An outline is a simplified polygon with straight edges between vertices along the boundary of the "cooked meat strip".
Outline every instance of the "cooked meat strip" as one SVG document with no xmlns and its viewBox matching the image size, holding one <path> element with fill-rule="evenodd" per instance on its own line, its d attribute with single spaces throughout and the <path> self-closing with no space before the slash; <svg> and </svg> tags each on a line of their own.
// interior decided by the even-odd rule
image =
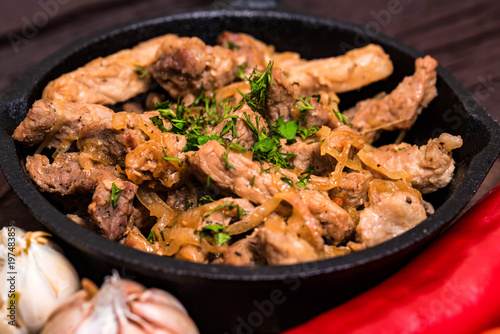
<svg viewBox="0 0 500 334">
<path fill-rule="evenodd" d="M 27 157 L 26 168 L 31 177 L 40 188 L 45 192 L 56 193 L 63 195 L 80 194 L 91 193 L 97 185 L 98 181 L 102 179 L 116 178 L 119 174 L 114 167 L 110 166 L 96 165 L 90 169 L 84 169 L 80 166 L 79 159 L 80 153 L 60 153 L 55 159 L 52 164 L 46 156 L 37 154 Z"/>
<path fill-rule="evenodd" d="M 140 184 L 145 181 L 152 181 L 159 180 L 165 187 L 170 187 L 178 181 L 170 179 L 172 175 L 184 165 L 185 155 L 183 149 L 186 144 L 186 140 L 185 136 L 169 133 L 162 133 L 160 136 L 138 145 L 132 150 L 126 154 L 124 164 L 127 177 L 136 184 Z M 166 161 L 164 157 L 169 158 L 179 159 L 179 161 Z"/>
<path fill-rule="evenodd" d="M 45 147 L 52 148 L 57 147 L 64 141 L 73 141 L 78 139 L 79 132 L 82 126 L 94 122 L 99 122 L 104 120 L 111 119 L 114 112 L 112 110 L 100 105 L 59 101 L 54 101 L 46 99 L 42 99 L 35 102 L 24 120 L 18 126 L 14 132 L 13 138 L 28 146 L 31 146 L 42 143 L 48 134 L 54 134 L 49 143 Z"/>
<path fill-rule="evenodd" d="M 219 46 L 207 46 L 199 38 L 194 37 L 182 39 L 181 43 L 174 48 L 168 48 L 160 50 L 164 53 L 159 56 L 157 61 L 151 66 L 149 71 L 156 81 L 174 98 L 199 95 L 200 90 L 211 91 L 217 88 L 222 87 L 233 81 L 237 72 L 237 64 L 231 51 Z"/>
<path fill-rule="evenodd" d="M 301 94 L 309 95 L 314 94 L 322 90 L 324 91 L 340 93 L 358 89 L 371 83 L 387 78 L 393 71 L 393 66 L 389 57 L 379 45 L 368 44 L 367 46 L 349 51 L 344 55 L 329 58 L 306 61 L 301 59 L 297 60 L 293 58 L 280 61 L 276 61 L 275 65 L 287 73 L 290 81 L 300 83 L 300 88 Z"/>
<path fill-rule="evenodd" d="M 225 31 L 218 36 L 217 43 L 221 46 L 231 50 L 235 53 L 237 65 L 241 66 L 246 63 L 245 76 L 250 75 L 254 68 L 265 69 L 274 53 L 274 46 L 269 46 L 249 35 L 242 33 L 236 33 Z"/>
<path fill-rule="evenodd" d="M 401 234 L 425 220 L 427 216 L 425 207 L 416 196 L 407 192 L 399 191 L 391 193 L 385 192 L 376 195 L 376 198 L 371 198 L 371 203 L 369 207 L 361 211 L 359 224 L 356 228 L 356 241 L 364 244 L 369 247 L 374 246 Z"/>
<path fill-rule="evenodd" d="M 176 189 L 169 190 L 167 193 L 167 197 L 166 201 L 165 201 L 168 206 L 177 211 L 183 211 L 187 210 L 187 202 L 189 201 L 190 193 L 189 189 L 187 186 L 183 186 Z"/>
<path fill-rule="evenodd" d="M 258 239 L 254 237 L 247 237 L 236 242 L 229 246 L 227 250 L 223 254 L 224 264 L 231 265 L 236 265 L 240 266 L 245 265 L 252 265 L 265 264 L 266 262 L 261 253 L 260 244 Z"/>
<path fill-rule="evenodd" d="M 267 128 L 267 123 L 262 117 L 254 112 L 248 105 L 245 104 L 237 110 L 232 110 L 229 115 L 238 117 L 225 120 L 221 122 L 213 129 L 212 133 L 219 135 L 224 131 L 225 132 L 222 137 L 243 147 L 246 149 L 251 149 L 256 141 L 255 135 L 251 129 L 243 119 L 245 119 L 245 113 L 247 114 L 252 124 L 256 125 L 258 118 L 259 130 Z M 225 130 L 227 122 L 236 122 L 235 130 L 237 130 L 234 137 L 232 129 Z"/>
<path fill-rule="evenodd" d="M 300 238 L 294 233 L 287 231 L 273 231 L 265 227 L 258 229 L 256 235 L 261 245 L 261 252 L 267 263 L 271 265 L 288 265 L 298 263 L 318 260 L 318 255 L 313 247 L 306 241 Z"/>
<path fill-rule="evenodd" d="M 257 204 L 263 203 L 277 193 L 290 190 L 290 185 L 282 179 L 288 178 L 293 184 L 299 181 L 296 175 L 292 172 L 281 168 L 277 173 L 272 173 L 261 172 L 261 165 L 240 153 L 231 150 L 228 154 L 227 160 L 235 168 L 227 168 L 225 159 L 226 149 L 216 141 L 212 140 L 200 147 L 200 150 L 189 157 L 190 168 L 194 175 L 202 182 L 206 182 L 208 175 L 217 187 L 224 191 L 234 193 Z M 328 197 L 325 193 L 317 190 L 296 187 L 297 194 L 307 205 L 310 211 L 321 223 L 326 237 L 338 242 L 343 240 L 353 229 L 353 223 L 348 214 L 332 201 Z M 254 178 L 253 186 L 251 183 Z"/>
<path fill-rule="evenodd" d="M 398 172 L 402 171 L 407 174 L 407 179 L 411 182 L 413 187 L 417 189 L 424 194 L 430 193 L 446 186 L 450 181 L 455 167 L 455 163 L 451 155 L 451 150 L 461 147 L 462 143 L 460 136 L 454 136 L 444 133 L 438 138 L 430 139 L 427 144 L 420 147 L 416 145 L 412 145 L 404 143 L 398 145 L 394 144 L 383 146 L 366 154 L 377 166 L 371 164 L 367 167 L 376 175 L 380 177 L 386 177 L 383 170 L 376 167 L 382 167 L 391 172 Z"/>
<path fill-rule="evenodd" d="M 329 155 L 321 155 L 321 144 L 316 140 L 309 139 L 304 141 L 300 137 L 296 137 L 296 142 L 290 145 L 286 145 L 286 140 L 281 140 L 282 150 L 285 153 L 295 154 L 295 157 L 290 158 L 290 163 L 295 167 L 301 170 L 305 170 L 312 166 L 314 175 L 323 175 L 333 171 L 336 164 L 335 159 Z"/>
<path fill-rule="evenodd" d="M 84 125 L 80 131 L 80 136 L 77 143 L 79 149 L 89 155 L 95 160 L 105 164 L 119 164 L 124 167 L 126 155 L 138 146 L 146 141 L 146 136 L 150 133 L 144 133 L 145 129 L 150 128 L 152 132 L 155 128 L 150 118 L 158 115 L 158 112 L 153 111 L 137 115 L 133 113 L 118 113 L 114 115 L 113 119 L 105 120 L 101 122 L 96 122 Z M 124 124 L 117 124 L 116 119 L 123 116 L 125 119 Z M 164 121 L 164 125 L 171 128 L 171 124 Z M 146 127 L 140 126 L 139 122 L 145 123 Z"/>
<path fill-rule="evenodd" d="M 354 129 L 355 129 L 365 136 L 366 140 L 370 143 L 377 139 L 380 134 L 383 130 L 408 130 L 413 125 L 423 108 L 427 107 L 437 94 L 436 86 L 436 73 L 437 61 L 429 56 L 415 60 L 415 73 L 411 76 L 405 77 L 402 81 L 390 94 L 358 102 L 354 107 L 344 113 L 349 117 Z"/>
<path fill-rule="evenodd" d="M 179 38 L 175 35 L 164 35 L 139 44 L 131 49 L 126 49 L 105 57 L 100 57 L 92 61 L 72 72 L 67 73 L 49 83 L 43 91 L 43 98 L 56 99 L 65 101 L 102 104 L 109 105 L 125 101 L 148 90 L 151 85 L 152 81 L 149 75 L 141 69 L 150 66 L 157 58 L 157 51 L 164 42 L 173 41 Z"/>
<path fill-rule="evenodd" d="M 133 218 L 134 208 L 133 203 L 138 187 L 131 182 L 118 179 L 102 180 L 96 188 L 92 199 L 92 203 L 88 206 L 88 211 L 91 217 L 91 222 L 96 228 L 99 233 L 110 240 L 116 240 L 124 234 L 127 228 L 133 226 Z M 115 192 L 116 206 L 111 199 L 113 185 L 121 190 L 118 196 Z"/>
<path fill-rule="evenodd" d="M 293 119 L 297 120 L 301 126 L 308 128 L 312 126 L 320 127 L 324 125 L 334 128 L 340 125 L 339 121 L 333 112 L 332 108 L 319 103 L 315 98 L 309 99 L 309 103 L 313 109 L 300 111 L 297 104 L 303 104 L 303 102 L 298 101 L 299 97 L 299 92 L 298 87 L 289 80 L 279 68 L 273 68 L 272 74 L 273 84 L 270 85 L 268 91 L 268 98 L 262 114 L 269 124 L 274 124 L 280 117 L 285 121 L 289 121 Z"/>
<path fill-rule="evenodd" d="M 364 205 L 367 200 L 367 196 L 368 186 L 373 177 L 374 176 L 370 173 L 349 172 L 343 177 L 340 182 L 340 186 L 331 190 L 329 195 L 333 198 L 341 201 L 343 207 L 351 207 L 356 208 Z"/>
</svg>

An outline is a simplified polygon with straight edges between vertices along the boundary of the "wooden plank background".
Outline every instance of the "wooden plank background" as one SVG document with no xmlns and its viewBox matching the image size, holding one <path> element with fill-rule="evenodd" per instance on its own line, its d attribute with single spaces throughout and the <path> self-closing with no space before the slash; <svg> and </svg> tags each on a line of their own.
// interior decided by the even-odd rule
<svg viewBox="0 0 500 334">
<path fill-rule="evenodd" d="M 355 1 L 325 0 L 285 0 L 285 4 L 297 11 L 312 13 L 360 24 L 366 29 L 376 30 L 397 38 L 419 50 L 436 58 L 440 64 L 452 72 L 494 118 L 500 121 L 500 1 L 490 0 L 359 0 Z M 210 5 L 212 1 L 202 0 L 148 0 L 16 0 L 0 2 L 0 97 L 27 70 L 64 45 L 90 33 L 122 22 L 188 10 Z M 40 228 L 37 222 L 29 215 L 0 174 L 0 227 L 11 220 L 29 229 Z M 500 181 L 500 164 L 498 160 L 470 205 Z"/>
</svg>

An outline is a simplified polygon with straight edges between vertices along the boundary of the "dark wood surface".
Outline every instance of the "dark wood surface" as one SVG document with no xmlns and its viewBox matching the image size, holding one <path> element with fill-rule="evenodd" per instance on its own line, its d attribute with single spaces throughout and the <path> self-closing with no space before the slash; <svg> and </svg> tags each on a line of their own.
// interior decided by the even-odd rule
<svg viewBox="0 0 500 334">
<path fill-rule="evenodd" d="M 286 0 L 286 4 L 296 10 L 358 23 L 364 28 L 382 32 L 400 39 L 424 53 L 432 55 L 446 68 L 454 74 L 496 120 L 500 120 L 500 44 L 500 1 L 490 0 L 373 0 L 344 1 L 320 0 L 316 1 L 298 0 Z M 140 0 L 17 0 L 0 2 L 0 97 L 27 70 L 62 46 L 92 32 L 121 22 L 187 10 L 209 5 L 212 1 L 200 0 L 152 0 L 148 1 Z M 0 227 L 12 220 L 29 229 L 41 228 L 19 201 L 0 173 Z M 500 181 L 500 164 L 498 160 L 469 206 Z M 52 5 L 43 7 L 42 3 Z"/>
</svg>

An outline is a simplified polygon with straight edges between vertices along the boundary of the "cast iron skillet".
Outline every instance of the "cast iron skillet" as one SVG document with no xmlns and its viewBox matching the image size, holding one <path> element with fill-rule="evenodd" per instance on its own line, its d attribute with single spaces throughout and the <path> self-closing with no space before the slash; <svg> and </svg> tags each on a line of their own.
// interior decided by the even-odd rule
<svg viewBox="0 0 500 334">
<path fill-rule="evenodd" d="M 7 180 L 22 201 L 36 218 L 65 245 L 67 253 L 82 275 L 99 280 L 113 268 L 146 284 L 166 288 L 180 298 L 203 333 L 274 333 L 298 324 L 374 284 L 398 269 L 447 226 L 471 198 L 499 154 L 500 146 L 495 142 L 500 136 L 499 126 L 448 72 L 439 66 L 437 87 L 439 95 L 425 111 L 405 138 L 407 142 L 421 144 L 445 131 L 464 138 L 464 147 L 454 152 L 457 167 L 453 180 L 449 186 L 426 198 L 436 206 L 436 213 L 409 232 L 375 247 L 353 254 L 326 260 L 289 266 L 274 266 L 253 268 L 198 264 L 146 254 L 109 241 L 72 223 L 58 209 L 30 180 L 23 168 L 26 155 L 32 153 L 13 142 L 11 135 L 34 101 L 40 98 L 43 88 L 49 81 L 86 63 L 92 59 L 109 54 L 162 34 L 175 33 L 186 36 L 198 36 L 210 44 L 214 44 L 219 33 L 224 30 L 248 33 L 268 43 L 275 45 L 278 51 L 295 50 L 308 59 L 343 54 L 348 49 L 362 46 L 370 42 L 380 44 L 390 56 L 395 66 L 394 74 L 385 81 L 371 85 L 358 92 L 341 95 L 343 109 L 353 104 L 355 100 L 367 98 L 382 90 L 390 91 L 407 75 L 413 74 L 415 58 L 421 56 L 417 51 L 387 36 L 364 32 L 362 27 L 327 19 L 285 11 L 274 1 L 224 1 L 217 3 L 212 9 L 168 16 L 130 23 L 88 36 L 65 47 L 46 59 L 20 79 L 0 102 L 0 164 Z"/>
</svg>

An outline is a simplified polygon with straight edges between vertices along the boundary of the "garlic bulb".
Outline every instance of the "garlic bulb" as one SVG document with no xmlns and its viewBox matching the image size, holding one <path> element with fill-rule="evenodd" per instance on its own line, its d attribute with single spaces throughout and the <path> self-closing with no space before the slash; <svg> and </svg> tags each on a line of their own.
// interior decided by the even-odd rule
<svg viewBox="0 0 500 334">
<path fill-rule="evenodd" d="M 45 238 L 50 235 L 44 232 L 28 232 L 13 226 L 3 228 L 0 232 L 0 304 L 2 320 L 0 320 L 0 332 L 21 334 L 28 333 L 37 333 L 43 326 L 52 311 L 68 297 L 79 289 L 79 278 L 74 268 L 59 250 L 56 245 Z"/>
<path fill-rule="evenodd" d="M 54 334 L 59 333 L 74 334 L 192 334 L 200 333 L 183 306 L 174 296 L 162 290 L 152 288 L 148 289 L 136 282 L 120 278 L 115 270 L 111 276 L 106 278 L 100 290 L 90 280 L 82 279 L 82 285 L 83 289 L 75 294 L 72 298 L 55 310 L 40 334 Z"/>
</svg>

